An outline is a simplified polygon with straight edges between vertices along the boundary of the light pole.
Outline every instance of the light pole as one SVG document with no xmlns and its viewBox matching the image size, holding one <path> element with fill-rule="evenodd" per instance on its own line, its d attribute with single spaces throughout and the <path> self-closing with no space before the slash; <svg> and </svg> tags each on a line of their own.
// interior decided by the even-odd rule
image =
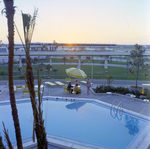
<svg viewBox="0 0 150 149">
<path fill-rule="evenodd" d="M 105 71 L 106 73 L 106 82 L 107 80 L 107 71 Z"/>
<path fill-rule="evenodd" d="M 91 79 L 93 79 L 93 61 L 91 64 Z M 87 61 L 90 63 L 92 61 Z"/>
</svg>

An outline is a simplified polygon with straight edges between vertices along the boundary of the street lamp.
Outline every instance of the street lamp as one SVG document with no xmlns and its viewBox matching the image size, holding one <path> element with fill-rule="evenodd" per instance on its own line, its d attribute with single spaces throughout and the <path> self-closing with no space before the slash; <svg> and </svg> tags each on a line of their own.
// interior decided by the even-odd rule
<svg viewBox="0 0 150 149">
<path fill-rule="evenodd" d="M 106 81 L 107 79 L 107 71 L 105 71 L 106 75 Z"/>
</svg>

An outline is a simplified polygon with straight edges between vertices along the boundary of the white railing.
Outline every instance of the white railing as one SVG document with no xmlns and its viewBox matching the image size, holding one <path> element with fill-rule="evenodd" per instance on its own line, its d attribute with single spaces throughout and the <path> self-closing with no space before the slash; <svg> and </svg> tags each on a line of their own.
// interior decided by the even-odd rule
<svg viewBox="0 0 150 149">
<path fill-rule="evenodd" d="M 117 112 L 120 112 L 118 111 L 123 112 L 123 101 L 121 101 L 118 105 Z"/>
<path fill-rule="evenodd" d="M 123 101 L 121 101 L 117 106 L 117 100 L 115 99 L 112 104 L 110 108 L 110 115 L 114 118 L 118 118 L 116 119 L 121 120 L 122 119 L 123 111 Z"/>
</svg>

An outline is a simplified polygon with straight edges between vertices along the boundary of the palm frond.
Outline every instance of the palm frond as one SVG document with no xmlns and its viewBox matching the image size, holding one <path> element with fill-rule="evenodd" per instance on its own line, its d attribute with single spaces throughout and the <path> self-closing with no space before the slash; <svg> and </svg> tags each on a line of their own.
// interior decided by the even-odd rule
<svg viewBox="0 0 150 149">
<path fill-rule="evenodd" d="M 30 45 L 32 38 L 34 29 L 36 22 L 36 18 L 38 13 L 38 9 L 35 8 L 33 16 L 29 15 L 31 14 L 26 14 L 22 12 L 22 16 L 23 24 L 24 37 L 25 41 L 26 49 L 29 53 L 30 49 Z"/>
<path fill-rule="evenodd" d="M 3 121 L 2 123 L 4 128 L 4 132 L 6 141 L 9 148 L 9 149 L 13 149 L 12 145 L 9 138 L 8 131 L 9 130 L 6 130 L 4 123 Z"/>
</svg>

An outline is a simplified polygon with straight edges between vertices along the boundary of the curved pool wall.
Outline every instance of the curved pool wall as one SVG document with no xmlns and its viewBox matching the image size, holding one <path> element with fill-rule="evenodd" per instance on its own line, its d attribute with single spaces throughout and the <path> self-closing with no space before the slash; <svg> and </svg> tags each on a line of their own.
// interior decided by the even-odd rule
<svg viewBox="0 0 150 149">
<path fill-rule="evenodd" d="M 122 114 L 121 110 L 117 115 L 115 109 L 110 110 L 111 105 L 104 103 L 94 99 L 86 100 L 88 99 L 75 99 L 60 97 L 56 98 L 52 97 L 44 97 L 43 103 L 43 107 L 44 111 L 43 116 L 45 120 L 45 125 L 48 138 L 69 142 L 73 144 L 78 144 L 84 146 L 88 146 L 94 148 L 114 148 L 118 149 L 123 148 L 121 149 L 128 148 L 138 148 L 150 130 L 150 121 L 147 117 L 139 116 L 138 114 L 124 109 Z M 17 106 L 19 115 L 19 119 L 21 127 L 21 131 L 23 139 L 26 140 L 26 138 L 31 138 L 33 129 L 32 126 L 33 119 L 32 112 L 31 104 L 29 98 L 24 100 L 17 100 Z M 0 117 L 0 121 L 4 121 L 5 125 L 8 130 L 10 136 L 11 142 L 15 142 L 15 133 L 13 129 L 14 128 L 11 114 L 11 110 L 9 102 L 0 102 L 0 113 L 4 113 Z M 3 138 L 3 128 L 1 123 L 0 125 L 0 131 Z M 54 144 L 57 145 L 57 143 Z"/>
</svg>

